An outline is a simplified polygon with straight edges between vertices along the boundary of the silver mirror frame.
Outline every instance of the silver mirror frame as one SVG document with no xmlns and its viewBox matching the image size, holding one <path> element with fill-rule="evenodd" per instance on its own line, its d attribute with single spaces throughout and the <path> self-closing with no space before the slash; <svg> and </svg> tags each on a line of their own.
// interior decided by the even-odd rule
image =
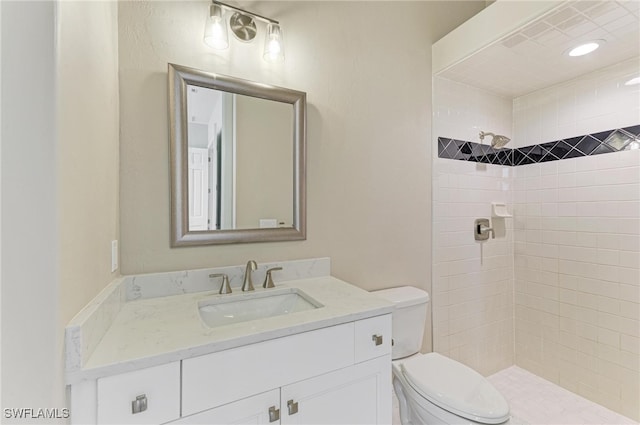
<svg viewBox="0 0 640 425">
<path fill-rule="evenodd" d="M 306 240 L 306 93 L 205 71 L 169 63 L 168 72 L 170 138 L 170 163 L 171 247 L 242 243 Z M 187 85 L 194 85 L 244 95 L 291 104 L 293 108 L 293 162 L 294 196 L 293 227 L 287 228 L 211 230 L 209 231 L 189 231 L 188 222 L 189 216 L 188 211 L 187 116 Z"/>
</svg>

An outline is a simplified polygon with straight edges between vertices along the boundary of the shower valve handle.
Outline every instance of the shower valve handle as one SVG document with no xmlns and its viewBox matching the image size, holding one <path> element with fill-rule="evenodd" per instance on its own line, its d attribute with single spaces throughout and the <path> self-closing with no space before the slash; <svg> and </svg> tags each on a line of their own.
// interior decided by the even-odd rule
<svg viewBox="0 0 640 425">
<path fill-rule="evenodd" d="M 489 232 L 491 236 L 492 239 L 495 239 L 495 234 L 494 229 L 483 224 L 477 224 L 478 228 L 477 233 L 479 234 L 483 234 L 487 232 Z"/>
</svg>

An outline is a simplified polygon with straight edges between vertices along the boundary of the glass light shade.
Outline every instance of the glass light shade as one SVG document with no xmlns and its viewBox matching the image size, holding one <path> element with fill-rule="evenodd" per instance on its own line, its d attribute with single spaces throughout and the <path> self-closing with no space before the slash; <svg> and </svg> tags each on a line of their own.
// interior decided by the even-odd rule
<svg viewBox="0 0 640 425">
<path fill-rule="evenodd" d="M 269 62 L 280 62 L 284 60 L 284 49 L 282 31 L 279 25 L 274 23 L 269 23 L 267 26 L 265 41 L 264 55 L 264 59 Z"/>
<path fill-rule="evenodd" d="M 220 50 L 225 49 L 229 46 L 228 35 L 227 30 L 223 16 L 223 11 L 221 6 L 214 4 L 210 6 L 210 14 L 206 21 L 203 40 L 205 44 L 212 48 Z"/>
</svg>

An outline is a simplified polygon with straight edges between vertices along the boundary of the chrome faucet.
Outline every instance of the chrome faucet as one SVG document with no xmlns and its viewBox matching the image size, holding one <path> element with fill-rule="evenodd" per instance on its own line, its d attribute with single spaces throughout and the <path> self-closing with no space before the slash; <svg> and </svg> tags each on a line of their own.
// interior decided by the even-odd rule
<svg viewBox="0 0 640 425">
<path fill-rule="evenodd" d="M 254 291 L 254 287 L 252 281 L 252 271 L 255 271 L 257 268 L 257 264 L 253 259 L 247 262 L 245 270 L 244 281 L 243 280 L 242 290 L 243 292 L 248 291 Z"/>
<path fill-rule="evenodd" d="M 278 271 L 284 269 L 281 267 L 277 267 L 266 270 L 266 274 L 265 279 L 263 283 L 263 288 L 275 288 L 275 285 L 273 281 L 272 274 L 270 274 L 274 271 Z"/>
</svg>

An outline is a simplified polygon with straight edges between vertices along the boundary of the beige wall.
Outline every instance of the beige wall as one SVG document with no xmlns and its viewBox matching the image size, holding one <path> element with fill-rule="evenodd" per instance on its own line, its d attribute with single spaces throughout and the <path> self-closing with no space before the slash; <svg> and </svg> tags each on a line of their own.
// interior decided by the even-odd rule
<svg viewBox="0 0 640 425">
<path fill-rule="evenodd" d="M 63 326 L 118 274 L 111 272 L 111 241 L 118 239 L 119 134 L 117 55 L 117 5 L 113 2 L 63 2 L 58 3 L 58 64 L 57 69 L 58 91 L 58 153 L 57 160 L 59 185 L 58 212 L 60 231 L 60 319 Z"/>
<path fill-rule="evenodd" d="M 293 221 L 293 107 L 289 104 L 245 96 L 236 96 L 235 106 L 236 120 L 236 228 L 259 228 L 259 219 L 276 219 L 285 226 L 290 227 Z"/>
<path fill-rule="evenodd" d="M 252 258 L 257 262 L 323 256 L 331 257 L 333 274 L 368 290 L 407 284 L 430 289 L 431 228 L 431 43 L 484 7 L 484 2 L 262 2 L 245 4 L 251 10 L 280 20 L 284 29 L 286 62 L 273 66 L 262 60 L 263 43 L 241 44 L 230 35 L 230 49 L 220 53 L 207 49 L 200 40 L 208 2 L 119 2 L 121 105 L 121 224 L 123 273 L 138 273 L 243 263 Z M 308 237 L 306 241 L 170 249 L 169 244 L 169 189 L 166 73 L 167 61 L 305 91 L 308 96 Z"/>
<path fill-rule="evenodd" d="M 11 116 L 3 116 L 3 163 L 2 180 L 3 230 L 2 367 L 3 407 L 65 408 L 63 373 L 64 325 L 114 277 L 110 270 L 110 241 L 118 238 L 118 144 L 117 7 L 113 2 L 66 2 L 3 2 L 3 98 L 3 111 L 11 111 Z"/>
</svg>

